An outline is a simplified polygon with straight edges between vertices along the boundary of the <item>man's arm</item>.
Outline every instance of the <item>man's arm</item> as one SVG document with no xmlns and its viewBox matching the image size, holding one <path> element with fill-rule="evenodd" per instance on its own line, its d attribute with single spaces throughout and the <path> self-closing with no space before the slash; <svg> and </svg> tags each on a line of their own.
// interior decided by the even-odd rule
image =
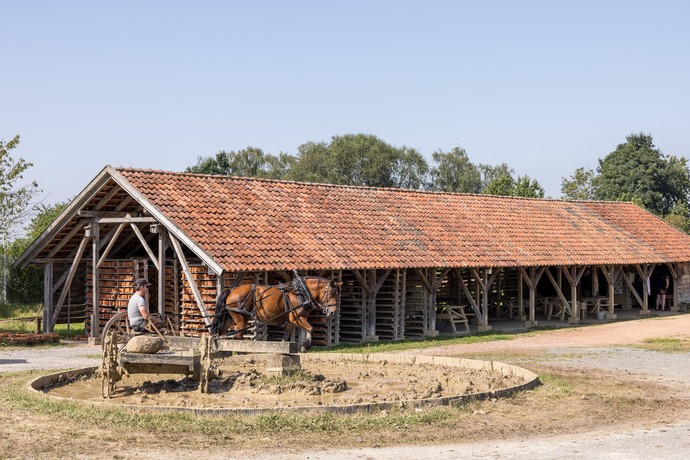
<svg viewBox="0 0 690 460">
<path fill-rule="evenodd" d="M 148 308 L 144 305 L 140 305 L 142 306 L 139 306 L 139 310 L 144 320 L 148 320 L 149 318 L 149 312 Z"/>
</svg>

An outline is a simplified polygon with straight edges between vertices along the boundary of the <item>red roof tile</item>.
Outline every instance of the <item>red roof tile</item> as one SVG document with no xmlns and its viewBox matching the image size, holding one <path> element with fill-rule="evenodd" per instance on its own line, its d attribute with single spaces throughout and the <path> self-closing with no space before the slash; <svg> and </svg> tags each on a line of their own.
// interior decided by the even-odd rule
<svg viewBox="0 0 690 460">
<path fill-rule="evenodd" d="M 632 203 L 565 201 L 328 185 L 130 169 L 117 169 L 119 173 L 175 225 L 226 270 L 345 269 L 421 267 L 497 267 L 657 263 L 690 261 L 690 237 Z"/>
</svg>

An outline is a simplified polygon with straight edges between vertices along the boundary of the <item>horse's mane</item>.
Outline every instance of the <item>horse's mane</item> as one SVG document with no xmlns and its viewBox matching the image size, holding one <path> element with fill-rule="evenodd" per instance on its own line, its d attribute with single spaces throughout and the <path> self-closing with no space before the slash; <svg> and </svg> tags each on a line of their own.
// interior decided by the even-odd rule
<svg viewBox="0 0 690 460">
<path fill-rule="evenodd" d="M 231 288 L 227 288 L 217 297 L 216 301 L 215 312 L 213 321 L 209 328 L 210 334 L 215 334 L 219 333 L 229 315 L 225 304 L 225 300 L 231 291 Z"/>
</svg>

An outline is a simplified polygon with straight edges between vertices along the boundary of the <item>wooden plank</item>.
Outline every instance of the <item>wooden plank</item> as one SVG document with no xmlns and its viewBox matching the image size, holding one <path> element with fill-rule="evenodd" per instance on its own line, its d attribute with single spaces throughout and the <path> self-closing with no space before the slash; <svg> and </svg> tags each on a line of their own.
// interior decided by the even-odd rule
<svg viewBox="0 0 690 460">
<path fill-rule="evenodd" d="M 216 339 L 216 345 L 214 351 L 244 352 L 251 353 L 267 353 L 290 354 L 299 353 L 300 348 L 300 344 L 293 342 L 260 341 L 254 340 L 245 340 L 223 339 Z"/>
<path fill-rule="evenodd" d="M 81 242 L 71 266 L 66 281 L 54 310 L 50 330 L 52 331 L 53 327 L 56 323 L 59 314 L 68 292 L 73 279 L 76 273 L 78 266 L 90 237 L 84 236 Z"/>
<path fill-rule="evenodd" d="M 183 270 L 191 288 L 198 307 L 203 316 L 203 320 L 208 328 L 211 324 L 211 320 L 195 281 L 178 240 L 172 235 L 170 235 L 170 240 L 176 253 Z"/>
</svg>

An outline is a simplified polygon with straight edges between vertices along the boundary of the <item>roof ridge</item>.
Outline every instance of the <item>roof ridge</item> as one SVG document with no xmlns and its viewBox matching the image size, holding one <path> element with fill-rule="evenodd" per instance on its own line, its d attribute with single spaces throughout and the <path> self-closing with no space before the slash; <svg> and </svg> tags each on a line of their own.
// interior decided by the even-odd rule
<svg viewBox="0 0 690 460">
<path fill-rule="evenodd" d="M 599 200 L 568 200 L 550 197 L 542 198 L 497 195 L 477 193 L 471 193 L 413 189 L 393 187 L 382 187 L 353 185 L 298 181 L 281 179 L 258 178 L 254 177 L 213 174 L 209 174 L 174 171 L 167 171 L 159 169 L 136 168 L 126 167 L 116 167 L 116 171 L 122 171 L 159 174 L 182 176 L 189 176 L 216 179 L 230 180 L 240 180 L 250 182 L 257 182 L 304 185 L 328 188 L 392 191 L 398 193 L 429 194 L 471 197 L 478 197 L 505 200 L 539 201 L 583 203 L 632 203 L 630 202 L 623 202 Z"/>
</svg>

